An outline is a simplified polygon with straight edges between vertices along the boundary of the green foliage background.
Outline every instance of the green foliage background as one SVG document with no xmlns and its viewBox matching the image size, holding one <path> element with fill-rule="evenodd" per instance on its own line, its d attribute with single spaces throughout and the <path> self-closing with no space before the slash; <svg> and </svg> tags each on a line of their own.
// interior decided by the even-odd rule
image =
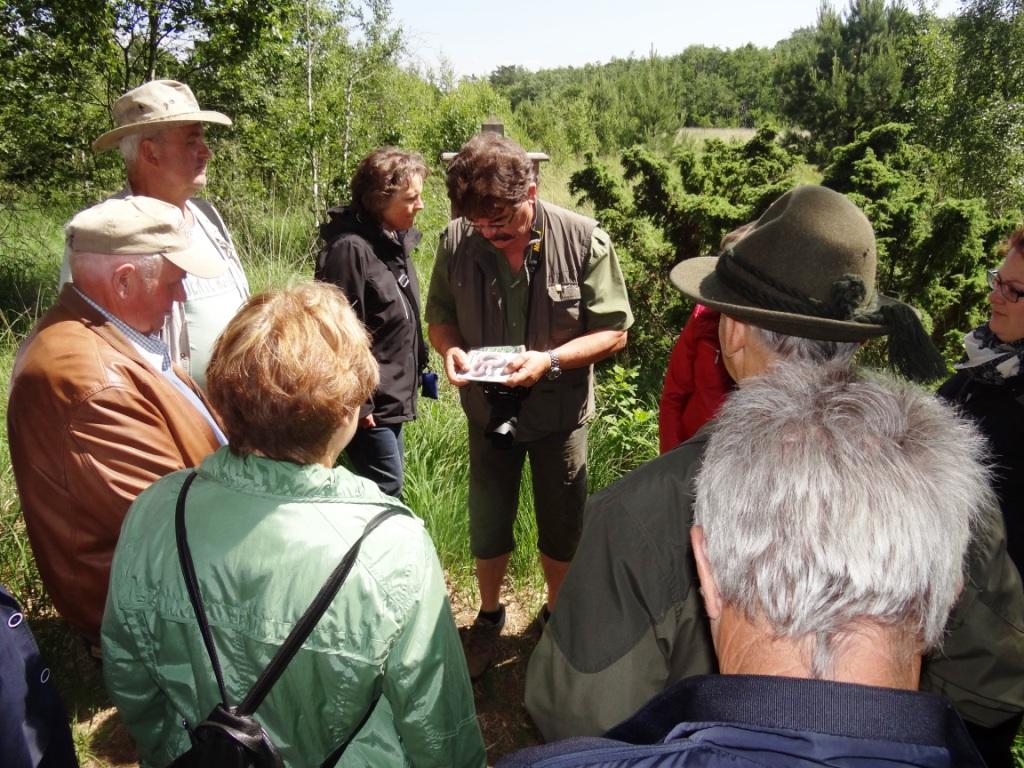
<svg viewBox="0 0 1024 768">
<path fill-rule="evenodd" d="M 118 153 L 92 154 L 89 141 L 111 127 L 110 106 L 123 91 L 155 77 L 189 82 L 204 106 L 232 115 L 234 126 L 209 132 L 215 155 L 208 194 L 226 216 L 255 290 L 310 276 L 317 228 L 326 208 L 342 200 L 355 162 L 377 145 L 394 144 L 423 153 L 434 172 L 426 184 L 427 209 L 418 221 L 426 236 L 415 258 L 421 276 L 429 275 L 437 233 L 448 217 L 440 154 L 457 148 L 492 114 L 520 144 L 552 155 L 541 174 L 542 196 L 595 215 L 612 235 L 628 281 L 636 318 L 627 350 L 599 371 L 598 414 L 591 435 L 591 486 L 599 489 L 656 452 L 656 402 L 668 353 L 691 308 L 670 285 L 667 272 L 680 260 L 714 253 L 723 234 L 759 215 L 776 196 L 795 183 L 822 183 L 847 194 L 863 208 L 878 232 L 880 289 L 914 304 L 950 363 L 959 358 L 962 333 L 988 318 L 983 270 L 999 264 L 999 243 L 1023 220 L 1024 176 L 1024 0 L 963 0 L 953 18 L 938 18 L 922 3 L 851 0 L 844 6 L 823 6 L 816 23 L 769 48 L 693 46 L 673 56 L 648 55 L 536 72 L 499 60 L 489 78 L 455 80 L 445 67 L 430 72 L 407 65 L 407 41 L 386 0 L 3 0 L 0 17 L 0 375 L 8 375 L 17 343 L 54 297 L 63 221 L 124 184 Z M 449 392 L 409 427 L 407 492 L 412 506 L 425 515 L 453 584 L 465 591 L 473 583 L 465 533 L 465 438 L 458 404 Z M 4 443 L 0 448 L 0 575 L 38 615 L 49 605 L 28 550 Z M 530 547 L 520 547 L 512 568 L 516 585 L 537 587 L 540 579 Z M 527 513 L 516 533 L 521 542 L 536 536 Z M 521 503 L 530 512 L 529 486 L 524 484 Z M 864 359 L 881 363 L 875 348 L 868 348 Z"/>
</svg>

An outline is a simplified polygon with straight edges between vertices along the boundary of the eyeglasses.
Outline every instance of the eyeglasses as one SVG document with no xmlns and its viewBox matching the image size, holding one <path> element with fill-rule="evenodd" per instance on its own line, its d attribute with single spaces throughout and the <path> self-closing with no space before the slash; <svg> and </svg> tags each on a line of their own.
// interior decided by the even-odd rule
<svg viewBox="0 0 1024 768">
<path fill-rule="evenodd" d="M 470 226 L 475 230 L 479 232 L 486 230 L 501 230 L 509 226 L 520 209 L 520 205 L 515 205 L 508 215 L 498 221 L 482 222 L 471 221 L 467 220 Z"/>
<path fill-rule="evenodd" d="M 1013 287 L 1004 281 L 997 270 L 986 270 L 988 287 L 992 290 L 998 290 L 1003 298 L 1012 303 L 1017 303 L 1021 298 L 1024 293 Z"/>
</svg>

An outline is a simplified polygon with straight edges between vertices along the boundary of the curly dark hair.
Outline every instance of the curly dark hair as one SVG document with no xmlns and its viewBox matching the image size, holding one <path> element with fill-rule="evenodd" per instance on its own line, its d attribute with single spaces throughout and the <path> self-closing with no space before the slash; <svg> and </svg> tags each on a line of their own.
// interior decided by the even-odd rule
<svg viewBox="0 0 1024 768">
<path fill-rule="evenodd" d="M 486 132 L 476 135 L 464 144 L 449 166 L 446 179 L 449 198 L 455 211 L 468 218 L 492 218 L 510 206 L 526 201 L 530 184 L 535 181 L 533 165 L 524 149 L 514 141 L 495 133 Z"/>
<path fill-rule="evenodd" d="M 381 213 L 393 196 L 402 192 L 415 176 L 425 180 L 430 171 L 420 153 L 406 151 L 390 146 L 375 149 L 359 163 L 350 183 L 352 206 L 379 222 Z"/>
</svg>

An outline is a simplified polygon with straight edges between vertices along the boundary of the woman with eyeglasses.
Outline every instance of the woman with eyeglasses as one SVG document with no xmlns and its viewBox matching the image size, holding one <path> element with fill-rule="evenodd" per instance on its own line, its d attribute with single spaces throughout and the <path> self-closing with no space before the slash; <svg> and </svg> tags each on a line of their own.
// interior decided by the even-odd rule
<svg viewBox="0 0 1024 768">
<path fill-rule="evenodd" d="M 939 395 L 956 404 L 976 421 L 989 438 L 994 453 L 996 488 L 1006 523 L 1008 552 L 1020 571 L 1024 574 L 1024 437 L 1024 226 L 1010 236 L 1006 244 L 1006 257 L 998 269 L 987 271 L 991 312 L 989 320 L 964 336 L 965 359 L 954 366 L 958 372 L 939 389 Z"/>
<path fill-rule="evenodd" d="M 939 395 L 960 406 L 964 413 L 972 417 L 989 438 L 996 463 L 995 483 L 1006 524 L 1008 553 L 1024 575 L 1024 427 L 1024 226 L 1010 236 L 1006 244 L 1006 257 L 998 269 L 987 271 L 991 312 L 989 320 L 964 336 L 965 359 L 956 365 L 957 373 L 939 388 Z"/>
<path fill-rule="evenodd" d="M 1005 244 L 1006 256 L 999 268 L 987 271 L 991 312 L 989 320 L 967 334 L 964 339 L 965 358 L 954 366 L 958 372 L 940 387 L 938 394 L 960 408 L 964 414 L 974 419 L 989 440 L 993 455 L 993 482 L 1006 526 L 1008 554 L 1024 576 L 1024 423 L 1024 226 L 1012 233 Z M 968 722 L 968 729 L 988 766 L 1011 766 L 1010 749 L 1023 718 L 1018 715 L 988 730 Z"/>
</svg>

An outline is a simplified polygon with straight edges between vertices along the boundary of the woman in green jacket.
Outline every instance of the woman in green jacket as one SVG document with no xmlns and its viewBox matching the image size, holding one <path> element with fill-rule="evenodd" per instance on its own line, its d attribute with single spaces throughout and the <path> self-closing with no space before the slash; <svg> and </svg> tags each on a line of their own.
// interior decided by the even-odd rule
<svg viewBox="0 0 1024 768">
<path fill-rule="evenodd" d="M 309 283 L 251 298 L 219 338 L 208 371 L 208 389 L 230 443 L 203 462 L 187 496 L 186 526 L 196 573 L 232 705 L 239 702 L 367 522 L 385 508 L 398 506 L 403 514 L 390 517 L 365 539 L 355 565 L 332 604 L 255 714 L 289 766 L 317 766 L 356 729 L 367 711 L 373 711 L 342 757 L 340 766 L 483 766 L 485 755 L 466 669 L 435 550 L 421 521 L 370 482 L 332 464 L 356 429 L 359 407 L 378 383 L 366 333 L 339 290 L 330 285 Z M 191 745 L 182 721 L 195 726 L 221 699 L 180 572 L 174 532 L 174 506 L 187 472 L 178 472 L 161 479 L 139 497 L 128 513 L 114 559 L 102 638 L 105 682 L 145 766 L 165 766 Z"/>
</svg>

